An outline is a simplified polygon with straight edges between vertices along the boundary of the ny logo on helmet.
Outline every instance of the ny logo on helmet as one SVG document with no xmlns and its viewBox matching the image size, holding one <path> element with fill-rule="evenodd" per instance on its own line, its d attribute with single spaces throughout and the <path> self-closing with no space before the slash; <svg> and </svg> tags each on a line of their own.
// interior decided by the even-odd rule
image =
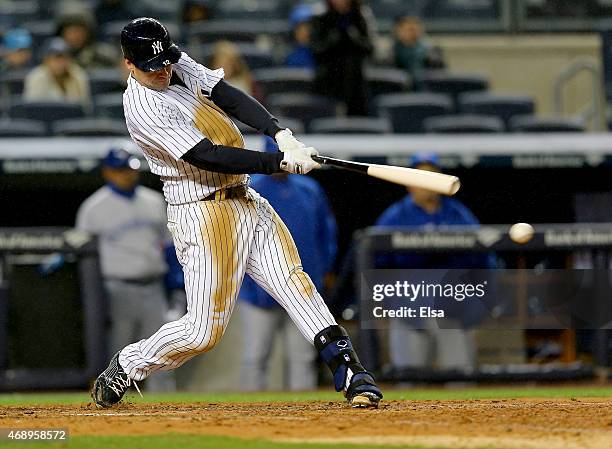
<svg viewBox="0 0 612 449">
<path fill-rule="evenodd" d="M 160 41 L 156 41 L 156 42 L 152 44 L 153 52 L 155 56 L 163 51 L 162 42 Z"/>
</svg>

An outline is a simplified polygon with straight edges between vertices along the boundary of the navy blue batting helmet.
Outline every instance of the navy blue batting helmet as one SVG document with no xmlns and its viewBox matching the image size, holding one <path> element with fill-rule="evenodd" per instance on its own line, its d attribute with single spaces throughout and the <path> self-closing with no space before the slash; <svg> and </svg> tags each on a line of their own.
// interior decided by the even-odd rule
<svg viewBox="0 0 612 449">
<path fill-rule="evenodd" d="M 176 62 L 180 59 L 181 53 L 178 47 L 172 40 L 168 31 L 164 25 L 157 20 L 152 18 L 143 17 L 133 20 L 124 27 L 121 33 L 121 45 L 124 57 L 135 65 L 140 70 L 148 72 L 156 71 Z"/>
</svg>

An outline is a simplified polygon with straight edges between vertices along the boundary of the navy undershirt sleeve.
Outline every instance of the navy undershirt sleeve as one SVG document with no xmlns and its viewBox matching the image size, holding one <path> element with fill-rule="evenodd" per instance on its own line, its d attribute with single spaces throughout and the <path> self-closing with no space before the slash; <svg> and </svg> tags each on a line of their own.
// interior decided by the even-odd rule
<svg viewBox="0 0 612 449">
<path fill-rule="evenodd" d="M 225 112 L 266 135 L 273 137 L 282 129 L 278 124 L 278 120 L 273 116 L 254 98 L 224 81 L 220 80 L 215 86 L 211 93 L 211 100 Z"/>
<path fill-rule="evenodd" d="M 204 170 L 228 174 L 271 174 L 281 172 L 280 164 L 283 159 L 284 153 L 280 152 L 272 153 L 248 150 L 240 148 L 214 144 L 209 140 L 205 138 L 184 154 L 181 159 L 190 164 Z"/>
</svg>

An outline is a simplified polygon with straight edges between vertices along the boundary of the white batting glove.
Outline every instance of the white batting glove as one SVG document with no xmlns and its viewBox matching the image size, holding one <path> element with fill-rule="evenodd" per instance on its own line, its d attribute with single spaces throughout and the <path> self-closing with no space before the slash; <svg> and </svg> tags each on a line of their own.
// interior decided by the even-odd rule
<svg viewBox="0 0 612 449">
<path fill-rule="evenodd" d="M 279 148 L 279 151 L 285 152 L 307 147 L 305 145 L 294 137 L 290 129 L 286 128 L 276 133 L 275 138 Z"/>
<path fill-rule="evenodd" d="M 290 173 L 299 174 L 305 174 L 316 168 L 320 168 L 320 164 L 316 162 L 311 158 L 319 154 L 315 148 L 311 147 L 305 147 L 283 152 L 284 153 L 284 157 L 280 165 L 281 169 Z"/>
</svg>

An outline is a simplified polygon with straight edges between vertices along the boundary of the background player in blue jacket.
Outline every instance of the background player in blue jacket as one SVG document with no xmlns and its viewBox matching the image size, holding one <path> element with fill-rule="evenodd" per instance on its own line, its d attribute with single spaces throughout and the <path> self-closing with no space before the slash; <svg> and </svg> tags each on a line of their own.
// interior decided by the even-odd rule
<svg viewBox="0 0 612 449">
<path fill-rule="evenodd" d="M 316 352 L 313 346 L 302 337 L 295 325 L 277 302 L 254 282 L 250 277 L 246 276 L 239 297 L 241 301 L 240 311 L 243 327 L 244 347 L 241 372 L 242 378 L 241 385 L 248 390 L 259 390 L 267 387 L 267 367 L 276 334 L 281 333 L 283 341 L 285 361 L 285 387 L 294 390 L 315 389 L 317 379 L 315 367 Z M 266 198 L 276 210 L 290 230 L 299 252 L 304 270 L 309 274 L 319 292 L 323 290 L 325 275 L 331 271 L 337 251 L 336 223 L 329 207 L 327 198 L 321 186 L 312 178 L 284 173 L 270 176 L 260 175 L 252 175 L 252 187 Z M 266 151 L 278 151 L 276 144 L 272 139 L 266 137 Z"/>
<path fill-rule="evenodd" d="M 404 320 L 396 319 L 390 321 L 389 338 L 389 347 L 391 363 L 395 368 L 420 368 L 432 364 L 441 369 L 469 369 L 475 367 L 476 351 L 473 332 L 462 327 L 473 318 L 469 315 L 474 312 L 466 305 L 462 305 L 462 314 L 465 309 L 464 322 L 457 322 L 457 329 L 439 329 L 434 320 L 429 320 L 423 324 L 426 329 L 416 329 L 406 324 Z M 385 210 L 376 222 L 376 226 L 402 226 L 422 228 L 434 228 L 440 226 L 471 225 L 478 226 L 479 222 L 469 209 L 458 200 L 419 188 L 409 188 L 409 194 Z M 434 253 L 430 254 L 400 253 L 389 253 L 376 256 L 376 268 L 426 269 L 446 269 L 491 268 L 495 266 L 494 255 L 483 253 Z M 411 162 L 411 167 L 439 172 L 439 159 L 434 153 L 415 154 Z"/>
</svg>

